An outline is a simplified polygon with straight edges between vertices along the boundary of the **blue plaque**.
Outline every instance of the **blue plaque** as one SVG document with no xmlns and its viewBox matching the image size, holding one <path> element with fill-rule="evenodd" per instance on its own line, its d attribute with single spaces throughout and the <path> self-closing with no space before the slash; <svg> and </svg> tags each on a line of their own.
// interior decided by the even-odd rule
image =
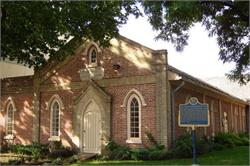
<svg viewBox="0 0 250 166">
<path fill-rule="evenodd" d="M 209 126 L 210 122 L 209 121 L 209 113 L 208 104 L 199 103 L 197 99 L 197 98 L 192 97 L 189 101 L 189 103 L 184 104 L 180 104 L 179 109 L 179 126 L 186 127 L 193 126 L 204 127 Z"/>
</svg>

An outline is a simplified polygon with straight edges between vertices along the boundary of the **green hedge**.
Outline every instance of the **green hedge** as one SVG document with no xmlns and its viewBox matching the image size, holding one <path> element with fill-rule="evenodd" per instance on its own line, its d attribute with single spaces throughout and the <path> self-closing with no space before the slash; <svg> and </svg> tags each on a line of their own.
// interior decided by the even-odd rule
<svg viewBox="0 0 250 166">
<path fill-rule="evenodd" d="M 42 156 L 49 154 L 48 145 L 44 145 L 37 143 L 33 143 L 29 145 L 23 145 L 19 144 L 13 145 L 10 146 L 10 152 L 12 152 L 18 154 L 30 155 L 35 158 L 39 158 L 37 157 Z"/>
<path fill-rule="evenodd" d="M 175 147 L 170 151 L 166 151 L 164 146 L 157 143 L 150 133 L 148 136 L 149 140 L 152 146 L 149 148 L 131 149 L 128 147 L 119 145 L 112 141 L 107 144 L 106 148 L 109 152 L 108 159 L 121 160 L 126 160 L 130 159 L 135 160 L 163 160 L 163 159 L 192 157 L 192 139 L 191 134 L 187 134 L 182 136 L 177 139 L 175 143 Z M 219 133 L 211 139 L 204 137 L 200 138 L 202 139 L 197 139 L 196 146 L 197 154 L 204 154 L 211 151 L 216 150 L 220 150 L 231 147 L 245 145 L 249 145 L 249 135 L 246 133 L 235 134 L 233 133 Z"/>
</svg>

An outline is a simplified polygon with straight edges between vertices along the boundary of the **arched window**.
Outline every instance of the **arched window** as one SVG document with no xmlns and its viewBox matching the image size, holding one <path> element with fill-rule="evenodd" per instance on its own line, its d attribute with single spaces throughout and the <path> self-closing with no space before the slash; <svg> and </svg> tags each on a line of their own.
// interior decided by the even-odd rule
<svg viewBox="0 0 250 166">
<path fill-rule="evenodd" d="M 92 47 L 89 52 L 89 64 L 91 65 L 95 65 L 93 66 L 97 65 L 97 52 L 95 48 L 93 47 Z"/>
<path fill-rule="evenodd" d="M 51 124 L 50 129 L 51 127 L 51 138 L 56 137 L 58 137 L 60 134 L 60 106 L 58 101 L 56 100 L 54 100 L 51 105 Z"/>
<path fill-rule="evenodd" d="M 7 106 L 7 116 L 6 131 L 7 135 L 13 135 L 14 123 L 14 107 L 12 103 L 10 102 Z"/>
<path fill-rule="evenodd" d="M 141 103 L 139 98 L 137 95 L 133 94 L 133 96 L 132 94 L 128 100 L 127 107 L 127 112 L 128 130 L 128 138 L 127 143 L 141 143 Z"/>
</svg>

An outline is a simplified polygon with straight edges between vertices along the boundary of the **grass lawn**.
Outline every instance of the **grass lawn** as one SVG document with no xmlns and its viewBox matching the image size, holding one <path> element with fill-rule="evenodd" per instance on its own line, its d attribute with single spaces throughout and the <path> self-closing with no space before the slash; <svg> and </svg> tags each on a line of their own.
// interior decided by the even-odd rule
<svg viewBox="0 0 250 166">
<path fill-rule="evenodd" d="M 247 146 L 240 146 L 242 147 L 237 147 L 220 151 L 215 151 L 199 156 L 198 157 L 198 164 L 203 165 L 249 165 L 249 147 Z M 192 159 L 175 159 L 171 160 L 167 160 L 149 161 L 134 161 L 130 160 L 116 161 L 111 161 L 113 160 L 108 161 L 94 160 L 84 161 L 74 164 L 70 165 L 72 166 L 85 165 L 191 165 L 192 163 Z"/>
</svg>

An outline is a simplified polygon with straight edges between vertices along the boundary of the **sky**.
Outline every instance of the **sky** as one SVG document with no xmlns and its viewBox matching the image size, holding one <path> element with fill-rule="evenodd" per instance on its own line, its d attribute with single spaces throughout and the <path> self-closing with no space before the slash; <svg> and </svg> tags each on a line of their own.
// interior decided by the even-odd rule
<svg viewBox="0 0 250 166">
<path fill-rule="evenodd" d="M 215 38 L 208 37 L 208 33 L 205 29 L 201 24 L 196 24 L 190 31 L 190 36 L 188 41 L 188 45 L 185 47 L 183 52 L 177 52 L 171 43 L 168 43 L 164 41 L 155 41 L 154 37 L 155 37 L 157 33 L 153 31 L 151 26 L 148 22 L 146 17 L 140 17 L 136 19 L 135 17 L 131 15 L 127 23 L 121 27 L 119 29 L 120 34 L 143 45 L 156 50 L 159 49 L 167 49 L 168 53 L 168 63 L 172 66 L 185 72 L 193 76 L 203 79 L 207 78 L 224 76 L 224 75 L 234 68 L 234 64 L 223 64 L 219 59 L 219 48 Z"/>
</svg>

